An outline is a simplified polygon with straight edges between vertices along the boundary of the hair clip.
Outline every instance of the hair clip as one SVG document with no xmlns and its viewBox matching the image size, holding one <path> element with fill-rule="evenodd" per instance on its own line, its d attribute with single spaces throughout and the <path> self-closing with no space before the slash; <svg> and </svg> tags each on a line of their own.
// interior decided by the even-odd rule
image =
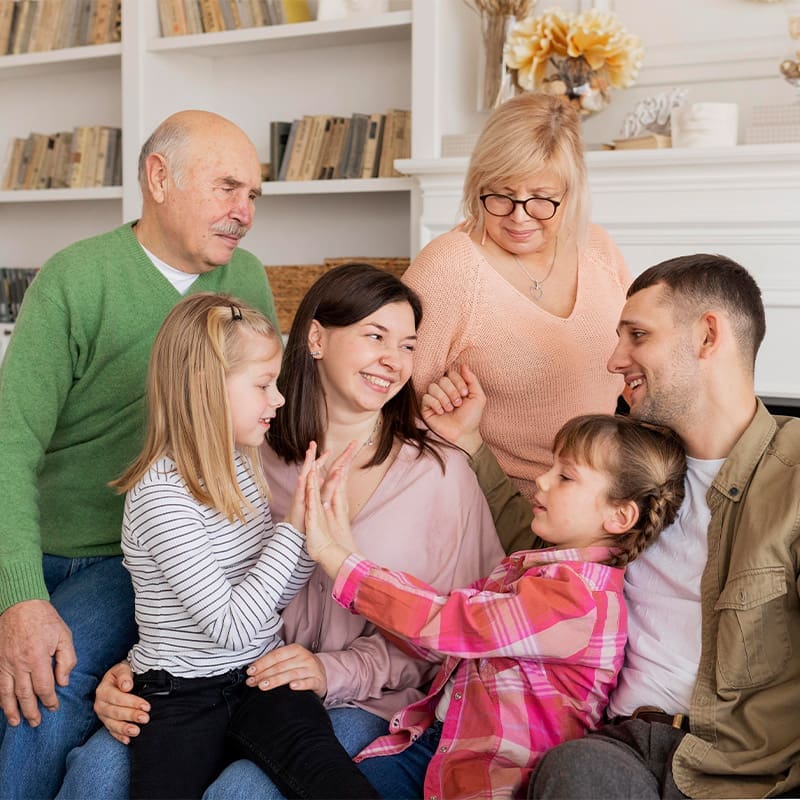
<svg viewBox="0 0 800 800">
<path fill-rule="evenodd" d="M 232 320 L 242 320 L 243 318 L 241 310 L 238 306 L 232 304 L 230 305 Z"/>
</svg>

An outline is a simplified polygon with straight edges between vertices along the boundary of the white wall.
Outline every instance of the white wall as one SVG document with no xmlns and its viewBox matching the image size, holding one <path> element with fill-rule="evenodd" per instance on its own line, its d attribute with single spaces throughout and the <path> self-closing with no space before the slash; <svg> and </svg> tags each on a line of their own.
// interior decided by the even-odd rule
<svg viewBox="0 0 800 800">
<path fill-rule="evenodd" d="M 794 102 L 794 91 L 779 73 L 778 63 L 790 52 L 785 10 L 782 3 L 765 3 L 752 0 L 675 0 L 660 4 L 651 0 L 595 0 L 594 5 L 610 8 L 629 31 L 642 37 L 646 56 L 635 87 L 615 91 L 611 106 L 583 123 L 587 142 L 608 141 L 618 135 L 623 117 L 641 99 L 676 85 L 689 89 L 688 102 L 737 102 L 740 106 L 740 134 L 749 123 L 753 104 Z M 428 0 L 439 7 L 440 24 L 436 58 L 441 105 L 439 124 L 441 134 L 478 132 L 487 114 L 477 110 L 478 86 L 482 55 L 479 16 L 462 0 Z M 534 14 L 554 6 L 576 11 L 592 3 L 578 0 L 542 1 L 534 7 Z M 439 155 L 438 149 L 422 148 L 414 155 L 423 158 Z"/>
</svg>

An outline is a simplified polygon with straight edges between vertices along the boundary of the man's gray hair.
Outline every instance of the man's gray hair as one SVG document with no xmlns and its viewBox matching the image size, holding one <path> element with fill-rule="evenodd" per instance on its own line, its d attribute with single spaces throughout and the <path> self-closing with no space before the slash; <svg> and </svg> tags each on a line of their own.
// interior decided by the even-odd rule
<svg viewBox="0 0 800 800">
<path fill-rule="evenodd" d="M 146 164 L 149 155 L 155 153 L 161 154 L 165 160 L 175 184 L 180 186 L 182 182 L 186 151 L 189 139 L 189 133 L 185 125 L 173 122 L 166 121 L 157 128 L 144 143 L 140 151 L 138 163 L 138 178 L 143 194 L 147 187 Z"/>
</svg>

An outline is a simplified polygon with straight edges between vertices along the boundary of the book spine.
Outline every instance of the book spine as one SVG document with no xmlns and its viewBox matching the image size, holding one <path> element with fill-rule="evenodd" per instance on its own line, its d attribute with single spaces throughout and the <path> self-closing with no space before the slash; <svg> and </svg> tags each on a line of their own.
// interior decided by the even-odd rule
<svg viewBox="0 0 800 800">
<path fill-rule="evenodd" d="M 218 0 L 200 0 L 201 15 L 203 27 L 203 31 L 207 33 L 212 32 L 216 32 L 224 30 L 221 11 Z"/>
<path fill-rule="evenodd" d="M 381 114 L 372 114 L 369 119 L 367 135 L 362 162 L 361 178 L 370 178 L 377 177 L 379 159 L 385 121 L 385 115 Z"/>
<path fill-rule="evenodd" d="M 278 175 L 278 180 L 282 181 L 286 180 L 286 176 L 288 167 L 295 144 L 297 135 L 301 122 L 298 118 L 291 123 L 290 131 L 288 136 L 285 150 L 281 159 L 280 169 Z"/>
<path fill-rule="evenodd" d="M 56 135 L 47 136 L 43 155 L 36 178 L 35 189 L 46 189 L 50 187 L 52 183 L 52 174 L 54 159 L 54 150 L 56 142 Z"/>
<path fill-rule="evenodd" d="M 0 55 L 8 54 L 11 42 L 12 31 L 16 6 L 14 0 L 0 0 Z"/>
<path fill-rule="evenodd" d="M 311 122 L 311 117 L 306 115 L 300 122 L 291 153 L 286 175 L 286 181 L 300 180 L 303 161 L 310 134 Z"/>
<path fill-rule="evenodd" d="M 354 129 L 352 117 L 346 119 L 343 129 L 341 146 L 333 176 L 336 179 L 342 179 L 346 177 L 346 170 L 353 141 Z"/>
<path fill-rule="evenodd" d="M 11 52 L 13 54 L 21 54 L 27 51 L 27 47 L 30 36 L 30 29 L 32 4 L 32 0 L 20 0 L 20 4 L 17 9 L 14 22 L 14 28 Z"/>
</svg>

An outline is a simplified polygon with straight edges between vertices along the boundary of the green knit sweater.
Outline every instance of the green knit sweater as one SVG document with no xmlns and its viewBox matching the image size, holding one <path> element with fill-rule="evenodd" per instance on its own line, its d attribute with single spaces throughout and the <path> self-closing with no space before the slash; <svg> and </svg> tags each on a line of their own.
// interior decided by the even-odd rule
<svg viewBox="0 0 800 800">
<path fill-rule="evenodd" d="M 130 223 L 106 234 L 75 243 L 50 258 L 28 289 L 0 373 L 0 613 L 12 604 L 29 599 L 48 599 L 41 566 L 41 553 L 72 557 L 120 554 L 120 533 L 124 498 L 106 484 L 121 474 L 142 447 L 145 415 L 144 391 L 150 350 L 159 326 L 181 295 L 155 267 L 136 240 Z M 251 254 L 238 248 L 230 263 L 199 276 L 188 292 L 220 291 L 242 298 L 275 320 L 274 303 L 262 263 Z"/>
</svg>

